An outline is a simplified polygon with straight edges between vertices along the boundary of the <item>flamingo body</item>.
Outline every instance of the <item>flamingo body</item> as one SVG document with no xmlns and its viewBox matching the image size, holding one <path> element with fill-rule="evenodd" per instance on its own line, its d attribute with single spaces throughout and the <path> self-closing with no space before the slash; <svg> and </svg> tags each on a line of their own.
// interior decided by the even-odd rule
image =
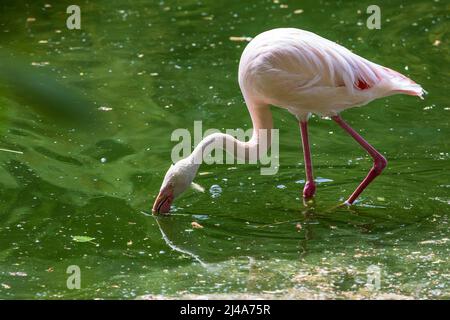
<svg viewBox="0 0 450 320">
<path fill-rule="evenodd" d="M 399 73 L 371 62 L 353 53 L 344 47 L 310 32 L 292 28 L 281 28 L 271 30 L 258 35 L 246 46 L 241 58 L 239 68 L 239 81 L 242 91 L 266 103 L 285 108 L 300 118 L 305 118 L 306 114 L 313 113 L 324 116 L 332 116 L 337 114 L 341 111 L 352 107 L 364 105 L 375 99 L 398 93 L 404 93 L 421 97 L 424 92 L 420 86 Z"/>
</svg>

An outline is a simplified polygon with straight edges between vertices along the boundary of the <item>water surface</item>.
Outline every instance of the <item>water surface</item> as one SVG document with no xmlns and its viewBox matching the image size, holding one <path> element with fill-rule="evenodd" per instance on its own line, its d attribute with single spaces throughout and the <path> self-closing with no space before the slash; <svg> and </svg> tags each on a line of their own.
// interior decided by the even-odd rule
<svg viewBox="0 0 450 320">
<path fill-rule="evenodd" d="M 0 148 L 21 151 L 17 153 L 0 151 L 0 298 L 82 298 L 195 297 L 334 298 L 449 298 L 450 135 L 449 122 L 449 6 L 443 1 L 383 1 L 381 30 L 370 30 L 365 27 L 367 1 L 187 1 L 78 1 L 82 11 L 82 30 L 72 31 L 65 27 L 67 1 L 49 5 L 30 1 L 3 1 L 0 7 L 0 50 L 30 66 L 36 73 L 45 72 L 64 87 L 77 92 L 95 105 L 96 122 L 87 126 L 65 126 L 9 93 L 3 82 L 0 100 Z M 310 128 L 315 173 L 319 180 L 315 203 L 305 207 L 301 200 L 304 172 L 299 131 L 295 118 L 286 112 L 273 107 L 275 127 L 280 129 L 280 169 L 276 176 L 262 176 L 257 165 L 203 165 L 195 181 L 207 189 L 205 193 L 189 191 L 175 202 L 175 215 L 156 219 L 148 214 L 170 161 L 172 131 L 178 128 L 193 130 L 194 120 L 202 120 L 204 129 L 250 128 L 251 123 L 237 83 L 237 65 L 246 42 L 230 41 L 230 37 L 251 37 L 270 28 L 290 26 L 313 31 L 348 47 L 364 57 L 397 70 L 417 81 L 430 93 L 424 101 L 401 95 L 373 101 L 369 106 L 344 112 L 342 116 L 390 160 L 387 169 L 365 192 L 353 208 L 336 208 L 354 189 L 372 165 L 369 156 L 331 121 L 312 117 Z M 81 267 L 81 290 L 68 290 L 66 268 L 72 264 Z M 366 286 L 368 267 L 377 266 L 381 274 L 381 288 L 375 292 Z M 72 235 L 96 238 L 90 242 L 75 242 Z M 208 192 L 213 185 L 220 186 L 221 193 Z M 202 224 L 202 229 L 191 228 L 192 221 Z"/>
</svg>

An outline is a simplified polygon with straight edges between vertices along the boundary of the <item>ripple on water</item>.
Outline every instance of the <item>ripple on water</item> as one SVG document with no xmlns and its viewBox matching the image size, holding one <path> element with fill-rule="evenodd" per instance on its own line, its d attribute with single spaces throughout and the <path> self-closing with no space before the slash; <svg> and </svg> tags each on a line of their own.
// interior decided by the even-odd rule
<svg viewBox="0 0 450 320">
<path fill-rule="evenodd" d="M 219 185 L 215 184 L 216 185 L 212 185 L 209 190 L 210 193 L 212 198 L 218 198 L 222 193 L 222 189 Z"/>
</svg>

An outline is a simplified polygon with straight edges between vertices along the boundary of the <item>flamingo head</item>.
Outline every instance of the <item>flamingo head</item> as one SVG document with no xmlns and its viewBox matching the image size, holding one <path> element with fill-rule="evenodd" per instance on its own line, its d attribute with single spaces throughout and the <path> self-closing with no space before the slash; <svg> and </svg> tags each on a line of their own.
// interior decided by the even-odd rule
<svg viewBox="0 0 450 320">
<path fill-rule="evenodd" d="M 199 165 L 194 164 L 183 159 L 172 165 L 170 167 L 165 175 L 158 195 L 155 200 L 152 210 L 153 214 L 168 214 L 170 210 L 172 202 L 190 186 L 196 174 Z"/>
</svg>

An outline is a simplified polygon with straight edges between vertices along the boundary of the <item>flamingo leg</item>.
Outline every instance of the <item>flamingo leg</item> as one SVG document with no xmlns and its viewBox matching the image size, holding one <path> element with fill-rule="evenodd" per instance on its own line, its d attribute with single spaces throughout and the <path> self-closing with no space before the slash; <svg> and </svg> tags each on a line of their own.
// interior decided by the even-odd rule
<svg viewBox="0 0 450 320">
<path fill-rule="evenodd" d="M 354 202 L 363 191 L 383 170 L 387 164 L 387 160 L 383 156 L 352 128 L 338 115 L 331 118 L 346 131 L 367 151 L 369 155 L 373 158 L 374 162 L 373 166 L 365 178 L 347 200 L 344 204 L 350 205 Z"/>
<path fill-rule="evenodd" d="M 313 170 L 311 158 L 310 148 L 308 134 L 308 127 L 307 120 L 300 120 L 300 124 L 302 143 L 304 153 L 304 157 L 306 177 L 306 182 L 303 191 L 303 196 L 305 199 L 309 199 L 313 197 L 315 193 L 315 189 L 316 189 L 314 180 L 313 175 Z"/>
</svg>

